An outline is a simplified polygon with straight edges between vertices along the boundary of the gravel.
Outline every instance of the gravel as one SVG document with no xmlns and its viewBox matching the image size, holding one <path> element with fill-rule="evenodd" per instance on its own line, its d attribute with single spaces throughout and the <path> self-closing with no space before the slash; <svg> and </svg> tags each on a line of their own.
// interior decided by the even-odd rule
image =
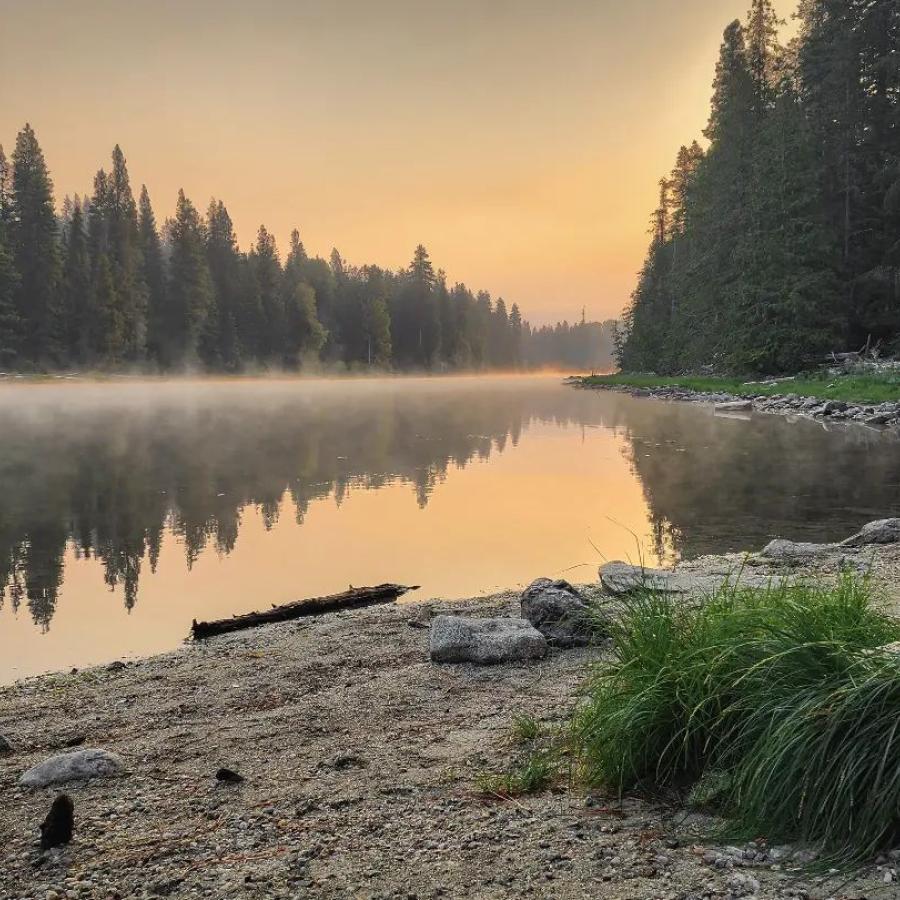
<svg viewBox="0 0 900 900">
<path fill-rule="evenodd" d="M 599 659 L 600 649 L 553 650 L 545 660 L 491 667 L 434 665 L 428 661 L 428 631 L 408 627 L 409 618 L 435 614 L 516 615 L 519 597 L 511 593 L 474 601 L 376 607 L 232 634 L 111 671 L 104 667 L 26 680 L 0 690 L 0 725 L 17 752 L 0 760 L 0 900 L 80 900 L 116 898 L 464 898 L 667 898 L 897 896 L 892 858 L 854 876 L 805 872 L 788 851 L 755 846 L 721 849 L 709 836 L 710 820 L 676 808 L 592 795 L 564 784 L 543 795 L 507 801 L 480 797 L 473 782 L 480 769 L 502 766 L 513 753 L 511 717 L 528 713 L 550 728 L 566 722 L 588 664 Z M 56 792 L 21 789 L 16 783 L 25 770 L 61 751 L 73 733 L 123 758 L 123 775 L 65 786 L 76 806 L 73 843 L 41 854 L 38 828 Z M 241 774 L 242 783 L 219 782 L 215 774 L 224 767 Z"/>
</svg>

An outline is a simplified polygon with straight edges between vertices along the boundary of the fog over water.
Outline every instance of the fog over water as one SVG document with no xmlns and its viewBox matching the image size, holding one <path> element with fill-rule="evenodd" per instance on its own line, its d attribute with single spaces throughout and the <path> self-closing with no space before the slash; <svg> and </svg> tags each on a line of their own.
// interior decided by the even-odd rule
<svg viewBox="0 0 900 900">
<path fill-rule="evenodd" d="M 820 424 L 777 417 L 724 418 L 705 407 L 565 388 L 556 377 L 442 378 L 7 384 L 0 390 L 0 680 L 170 649 L 185 637 L 192 619 L 217 617 L 384 580 L 422 584 L 418 597 L 461 597 L 524 584 L 543 574 L 590 582 L 603 559 L 642 557 L 652 563 L 711 552 L 757 548 L 774 535 L 821 541 L 844 537 L 869 519 L 896 514 L 900 505 L 900 445 L 894 436 L 860 428 L 824 429 Z"/>
</svg>

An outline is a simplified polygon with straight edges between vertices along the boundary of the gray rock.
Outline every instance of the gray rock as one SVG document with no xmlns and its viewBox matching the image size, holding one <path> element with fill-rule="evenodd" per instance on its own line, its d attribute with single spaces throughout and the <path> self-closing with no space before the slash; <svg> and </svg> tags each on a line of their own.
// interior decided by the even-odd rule
<svg viewBox="0 0 900 900">
<path fill-rule="evenodd" d="M 10 741 L 2 734 L 0 734 L 0 756 L 7 756 L 14 753 L 14 747 Z"/>
<path fill-rule="evenodd" d="M 521 613 L 552 645 L 563 647 L 585 646 L 603 630 L 600 621 L 592 621 L 591 610 L 581 594 L 567 581 L 542 578 L 532 583 L 521 595 Z"/>
<path fill-rule="evenodd" d="M 725 584 L 738 583 L 742 587 L 765 588 L 772 580 L 767 576 L 744 572 L 701 571 L 697 572 L 683 572 L 652 569 L 616 561 L 601 566 L 599 573 L 602 586 L 608 592 L 615 595 L 629 594 L 641 589 L 653 590 L 661 593 L 706 595 L 715 593 Z"/>
<path fill-rule="evenodd" d="M 892 518 L 872 522 L 865 525 L 860 532 L 843 541 L 840 546 L 845 547 L 857 547 L 882 544 L 892 544 L 900 542 L 900 518 Z"/>
<path fill-rule="evenodd" d="M 432 661 L 439 663 L 474 663 L 483 665 L 539 659 L 546 655 L 547 643 L 543 635 L 524 619 L 504 618 L 485 619 L 442 615 L 435 618 L 431 626 L 430 639 L 430 654 Z"/>
<path fill-rule="evenodd" d="M 834 554 L 839 553 L 840 548 L 834 544 L 821 544 L 798 542 L 787 540 L 777 539 L 770 542 L 761 552 L 761 556 L 767 560 L 778 563 L 789 564 L 798 564 Z"/>
<path fill-rule="evenodd" d="M 722 412 L 745 412 L 753 410 L 753 404 L 751 400 L 736 400 L 732 401 L 719 403 L 715 404 L 715 411 Z"/>
<path fill-rule="evenodd" d="M 38 788 L 75 781 L 85 781 L 95 778 L 112 776 L 120 772 L 123 767 L 122 759 L 117 755 L 101 749 L 83 749 L 72 752 L 60 754 L 44 761 L 25 772 L 20 778 L 18 784 L 23 787 Z"/>
</svg>

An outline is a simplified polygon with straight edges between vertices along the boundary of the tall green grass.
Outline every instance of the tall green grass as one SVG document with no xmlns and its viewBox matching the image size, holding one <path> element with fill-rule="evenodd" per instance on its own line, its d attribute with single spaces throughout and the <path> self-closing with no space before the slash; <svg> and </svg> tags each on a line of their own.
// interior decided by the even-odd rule
<svg viewBox="0 0 900 900">
<path fill-rule="evenodd" d="M 612 659 L 594 671 L 574 722 L 574 739 L 584 774 L 590 783 L 623 793 L 630 790 L 687 791 L 706 775 L 724 775 L 721 808 L 737 828 L 772 839 L 816 841 L 844 855 L 866 854 L 896 838 L 900 815 L 900 656 L 880 649 L 900 638 L 898 622 L 881 610 L 866 582 L 845 575 L 834 588 L 782 583 L 759 592 L 727 586 L 714 596 L 689 604 L 682 599 L 645 591 L 624 601 L 614 623 Z"/>
</svg>

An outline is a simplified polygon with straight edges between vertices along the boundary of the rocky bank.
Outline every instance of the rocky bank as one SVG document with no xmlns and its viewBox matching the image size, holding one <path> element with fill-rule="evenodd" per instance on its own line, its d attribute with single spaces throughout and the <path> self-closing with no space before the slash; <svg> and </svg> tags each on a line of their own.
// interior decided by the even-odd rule
<svg viewBox="0 0 900 900">
<path fill-rule="evenodd" d="M 575 386 L 586 389 L 610 390 L 638 397 L 650 397 L 664 400 L 713 404 L 723 413 L 755 412 L 786 415 L 801 416 L 825 422 L 847 422 L 882 428 L 900 428 L 900 402 L 886 402 L 878 404 L 864 404 L 802 396 L 794 393 L 774 394 L 738 395 L 725 392 L 708 393 L 677 387 L 636 388 L 625 386 L 600 384 L 579 378 L 569 382 Z M 788 388 L 791 381 L 779 382 Z"/>
<path fill-rule="evenodd" d="M 518 593 L 468 601 L 409 603 L 338 613 L 231 634 L 148 660 L 26 680 L 0 689 L 0 730 L 9 745 L 0 755 L 0 896 L 3 900 L 176 897 L 187 898 L 660 898 L 679 900 L 750 897 L 898 897 L 900 857 L 886 856 L 858 873 L 810 871 L 802 849 L 720 845 L 710 837 L 710 821 L 665 804 L 592 795 L 564 779 L 544 794 L 511 799 L 481 795 L 475 781 L 479 771 L 502 771 L 516 752 L 511 725 L 515 715 L 530 714 L 547 728 L 564 727 L 576 701 L 586 666 L 601 659 L 604 647 L 551 639 L 541 657 L 496 666 L 434 664 L 429 657 L 429 626 L 440 614 L 517 617 L 523 614 Z M 23 772 L 71 748 L 103 749 L 110 757 L 82 756 L 79 764 L 110 766 L 91 780 L 38 789 L 20 784 Z M 39 825 L 61 789 L 75 800 L 75 837 L 70 845 L 41 853 Z M 900 567 L 900 549 L 894 544 L 867 548 L 877 581 L 893 590 Z M 730 571 L 740 557 L 686 563 L 678 575 Z M 820 559 L 789 562 L 830 572 L 845 563 L 830 549 Z M 783 572 L 784 560 L 754 557 L 754 573 Z M 601 586 L 583 588 L 589 599 L 602 601 Z M 244 780 L 215 777 L 225 767 Z"/>
</svg>

